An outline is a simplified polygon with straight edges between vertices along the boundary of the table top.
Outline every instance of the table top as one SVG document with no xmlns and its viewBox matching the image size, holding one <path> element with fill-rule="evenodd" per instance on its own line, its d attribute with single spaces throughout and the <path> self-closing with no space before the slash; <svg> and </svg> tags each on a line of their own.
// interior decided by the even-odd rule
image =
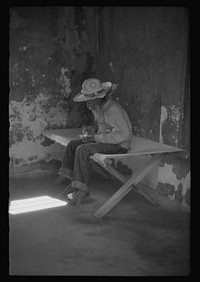
<svg viewBox="0 0 200 282">
<path fill-rule="evenodd" d="M 107 157 L 118 158 L 128 157 L 134 155 L 139 155 L 152 154 L 161 153 L 178 152 L 185 151 L 184 149 L 175 147 L 148 139 L 140 137 L 133 135 L 133 138 L 131 144 L 131 150 L 126 154 L 108 154 L 104 155 Z M 54 141 L 66 146 L 70 140 L 79 139 L 82 132 L 82 128 L 71 128 L 69 129 L 56 129 L 44 131 L 43 134 L 47 137 Z"/>
<path fill-rule="evenodd" d="M 61 144 L 65 146 L 69 143 L 69 141 L 76 139 L 80 139 L 79 135 L 82 133 L 82 128 L 70 128 L 68 129 L 57 129 L 47 130 L 43 132 L 43 135 L 52 140 Z"/>
</svg>

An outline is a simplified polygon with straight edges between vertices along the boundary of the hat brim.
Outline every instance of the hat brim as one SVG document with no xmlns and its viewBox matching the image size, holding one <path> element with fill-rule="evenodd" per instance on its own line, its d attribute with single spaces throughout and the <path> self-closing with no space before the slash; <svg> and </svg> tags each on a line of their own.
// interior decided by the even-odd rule
<svg viewBox="0 0 200 282">
<path fill-rule="evenodd" d="M 77 102 L 81 102 L 95 99 L 100 98 L 101 98 L 105 97 L 110 88 L 111 88 L 112 84 L 111 82 L 105 82 L 101 84 L 103 85 L 102 89 L 104 89 L 104 91 L 100 93 L 97 92 L 95 96 L 94 94 L 96 93 L 89 94 L 81 92 L 80 92 L 76 95 L 75 96 L 73 99 L 73 101 Z"/>
</svg>

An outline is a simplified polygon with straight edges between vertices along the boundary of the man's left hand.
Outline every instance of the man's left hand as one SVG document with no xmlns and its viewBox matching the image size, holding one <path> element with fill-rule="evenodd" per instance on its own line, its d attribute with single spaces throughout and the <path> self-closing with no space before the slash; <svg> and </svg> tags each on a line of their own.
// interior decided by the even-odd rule
<svg viewBox="0 0 200 282">
<path fill-rule="evenodd" d="M 93 134 L 91 135 L 84 135 L 83 140 L 82 138 L 83 142 L 88 143 L 94 142 L 95 140 L 95 135 Z"/>
<path fill-rule="evenodd" d="M 95 132 L 90 132 L 90 134 L 86 134 L 86 133 L 80 136 L 81 138 L 84 143 L 91 143 L 95 141 Z"/>
</svg>

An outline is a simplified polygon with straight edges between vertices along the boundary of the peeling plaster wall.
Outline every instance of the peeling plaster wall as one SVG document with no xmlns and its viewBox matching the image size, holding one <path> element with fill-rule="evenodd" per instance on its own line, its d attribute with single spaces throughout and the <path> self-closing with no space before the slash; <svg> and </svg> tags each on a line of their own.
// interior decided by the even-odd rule
<svg viewBox="0 0 200 282">
<path fill-rule="evenodd" d="M 102 80 L 106 81 L 110 80 L 118 84 L 117 91 L 113 94 L 113 98 L 120 102 L 126 108 L 133 126 L 133 130 L 134 134 L 170 145 L 184 148 L 190 151 L 189 144 L 190 135 L 189 122 L 189 105 L 190 101 L 189 96 L 189 63 L 188 48 L 189 32 L 188 13 L 187 8 L 181 7 L 100 7 L 98 10 L 98 38 L 97 45 L 98 49 L 97 64 L 97 71 L 98 75 Z M 189 176 L 190 174 L 190 162 L 189 158 L 184 160 L 180 159 L 178 163 L 175 159 L 171 158 L 168 162 L 164 162 L 159 168 L 158 175 L 158 192 L 171 198 L 189 204 L 190 186 Z M 173 170 L 181 170 L 181 168 L 187 166 L 187 174 L 180 177 Z"/>
<path fill-rule="evenodd" d="M 44 130 L 62 128 L 78 127 L 89 122 L 91 118 L 91 113 L 83 103 L 73 103 L 73 97 L 81 88 L 82 81 L 94 74 L 95 66 L 95 37 L 93 21 L 95 17 L 94 8 L 74 7 L 14 7 L 10 9 L 10 21 L 9 48 L 10 52 L 9 67 L 9 84 L 10 88 L 9 99 L 9 119 L 10 123 L 9 134 L 9 142 L 10 172 L 23 171 L 39 168 L 42 169 L 59 167 L 64 151 L 64 147 L 49 140 L 41 134 Z"/>
<path fill-rule="evenodd" d="M 160 194 L 168 197 L 169 199 L 178 201 L 180 203 L 190 206 L 190 199 L 191 179 L 190 164 L 189 164 L 187 159 L 183 159 L 176 157 L 167 156 L 163 161 L 163 163 L 159 166 L 158 171 L 158 181 L 157 190 Z"/>
<path fill-rule="evenodd" d="M 183 8 L 163 7 L 100 7 L 98 15 L 98 39 L 97 74 L 103 80 L 110 80 L 118 84 L 117 92 L 113 98 L 117 100 L 126 108 L 131 120 L 135 134 L 157 141 L 162 141 L 169 145 L 180 146 L 183 144 L 182 129 L 185 109 L 184 102 L 184 92 L 186 77 L 187 55 L 188 29 L 188 18 L 187 9 Z"/>
<path fill-rule="evenodd" d="M 22 102 L 11 101 L 9 106 L 10 122 L 10 159 L 11 165 L 17 167 L 26 164 L 31 164 L 40 160 L 49 161 L 53 159 L 57 159 L 58 153 L 60 151 L 62 151 L 62 147 L 57 144 L 53 144 L 45 145 L 46 137 L 42 133 L 45 129 L 52 128 L 64 128 L 66 124 L 67 118 L 67 112 L 62 109 L 58 103 L 54 108 L 51 104 L 48 104 L 49 97 L 47 97 L 40 93 L 40 95 L 32 102 L 29 104 L 25 98 Z"/>
<path fill-rule="evenodd" d="M 9 97 L 10 101 L 9 109 L 10 119 L 10 167 L 16 169 L 24 169 L 27 165 L 31 168 L 38 168 L 58 167 L 62 158 L 64 148 L 60 145 L 53 143 L 42 135 L 42 131 L 46 129 L 76 127 L 86 124 L 91 120 L 91 113 L 84 104 L 74 103 L 72 99 L 75 94 L 81 90 L 81 84 L 83 80 L 92 76 L 97 76 L 103 81 L 111 81 L 119 85 L 112 98 L 119 101 L 126 109 L 132 122 L 134 134 L 171 145 L 181 147 L 186 146 L 189 151 L 189 87 L 188 24 L 187 9 L 172 7 L 18 7 L 10 9 L 10 93 Z M 161 165 L 158 172 L 158 192 L 171 198 L 190 204 L 190 166 L 189 159 L 178 161 L 172 158 Z M 187 166 L 187 170 L 180 176 L 178 171 L 184 171 Z"/>
<path fill-rule="evenodd" d="M 166 135 L 170 133 L 171 136 L 170 137 L 173 144 L 177 147 L 178 147 L 179 139 L 178 141 L 179 125 L 181 117 L 181 109 L 180 104 L 177 108 L 174 104 L 173 106 L 169 106 L 167 107 L 161 106 L 160 128 L 160 131 L 159 142 L 163 143 L 167 143 L 165 142 L 163 142 L 163 137 L 164 133 Z"/>
</svg>

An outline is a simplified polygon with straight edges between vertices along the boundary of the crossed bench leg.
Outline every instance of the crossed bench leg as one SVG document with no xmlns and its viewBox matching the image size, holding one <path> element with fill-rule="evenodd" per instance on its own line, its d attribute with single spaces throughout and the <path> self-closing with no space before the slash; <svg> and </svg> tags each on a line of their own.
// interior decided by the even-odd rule
<svg viewBox="0 0 200 282">
<path fill-rule="evenodd" d="M 104 205 L 99 208 L 94 214 L 95 219 L 96 218 L 101 218 L 105 216 L 125 195 L 133 188 L 133 186 L 138 184 L 148 173 L 154 166 L 158 165 L 164 156 L 166 154 L 160 153 L 162 154 L 156 154 L 148 161 L 144 164 L 144 166 L 131 176 L 128 180 L 123 176 L 120 174 L 113 168 L 107 162 L 105 169 L 107 169 L 111 174 L 115 176 L 125 184 L 110 198 L 106 201 Z M 138 192 L 142 194 L 148 201 L 152 201 L 148 198 L 148 196 L 143 193 L 139 188 Z"/>
</svg>

